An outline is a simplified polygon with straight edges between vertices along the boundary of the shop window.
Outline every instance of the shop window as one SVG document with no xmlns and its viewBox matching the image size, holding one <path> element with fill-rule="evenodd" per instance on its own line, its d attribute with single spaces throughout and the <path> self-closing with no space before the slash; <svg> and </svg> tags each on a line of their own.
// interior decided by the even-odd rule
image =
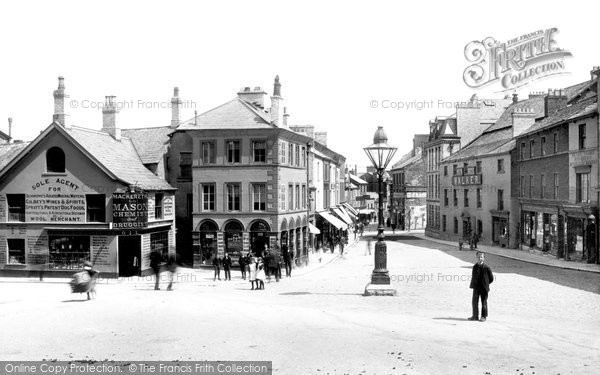
<svg viewBox="0 0 600 375">
<path fill-rule="evenodd" d="M 266 185 L 264 184 L 253 184 L 253 210 L 256 211 L 265 211 L 266 209 Z"/>
<path fill-rule="evenodd" d="M 504 159 L 498 159 L 497 162 L 497 172 L 499 173 L 503 173 L 505 172 L 504 167 Z"/>
<path fill-rule="evenodd" d="M 87 194 L 86 197 L 86 208 L 87 222 L 105 222 L 106 218 L 105 209 L 106 205 L 105 198 L 105 194 Z"/>
<path fill-rule="evenodd" d="M 165 259 L 168 254 L 168 248 L 169 244 L 168 237 L 168 232 L 160 232 L 158 233 L 154 233 L 150 234 L 150 251 L 153 252 L 155 251 L 161 254 Z"/>
<path fill-rule="evenodd" d="M 85 261 L 90 261 L 90 236 L 49 236 L 49 269 L 82 269 Z"/>
<path fill-rule="evenodd" d="M 58 147 L 51 147 L 46 153 L 46 168 L 47 172 L 54 173 L 65 173 L 65 155 L 62 149 Z"/>
<path fill-rule="evenodd" d="M 240 202 L 240 185 L 238 184 L 227 184 L 227 207 L 228 211 L 239 211 L 241 207 Z"/>
<path fill-rule="evenodd" d="M 279 144 L 280 153 L 279 154 L 280 158 L 280 162 L 281 164 L 285 164 L 286 162 L 286 142 L 282 141 L 280 141 Z"/>
<path fill-rule="evenodd" d="M 8 216 L 8 221 L 25 222 L 25 194 L 7 194 Z"/>
<path fill-rule="evenodd" d="M 190 152 L 181 152 L 180 155 L 180 172 L 179 177 L 183 179 L 191 179 L 192 177 L 192 153 Z"/>
<path fill-rule="evenodd" d="M 25 239 L 7 239 L 8 251 L 8 264 L 25 264 Z"/>
<path fill-rule="evenodd" d="M 580 124 L 578 129 L 579 131 L 579 149 L 585 149 L 586 147 L 586 124 Z"/>
<path fill-rule="evenodd" d="M 213 184 L 203 184 L 202 187 L 202 210 L 205 211 L 214 211 L 215 209 L 215 185 Z"/>
<path fill-rule="evenodd" d="M 209 164 L 215 164 L 215 143 L 213 142 L 208 141 L 206 142 L 202 142 L 201 145 L 201 156 L 202 164 L 206 165 Z"/>
<path fill-rule="evenodd" d="M 585 203 L 589 201 L 589 173 L 577 173 L 576 176 L 576 203 Z"/>
<path fill-rule="evenodd" d="M 254 162 L 266 162 L 266 156 L 267 152 L 266 147 L 266 141 L 253 141 L 253 158 Z"/>
<path fill-rule="evenodd" d="M 240 142 L 238 141 L 228 141 L 226 142 L 227 162 L 230 163 L 239 163 L 240 161 Z"/>
<path fill-rule="evenodd" d="M 164 194 L 162 193 L 156 193 L 155 196 L 155 206 L 154 211 L 155 215 L 155 219 L 162 219 L 163 217 L 163 204 Z"/>
</svg>

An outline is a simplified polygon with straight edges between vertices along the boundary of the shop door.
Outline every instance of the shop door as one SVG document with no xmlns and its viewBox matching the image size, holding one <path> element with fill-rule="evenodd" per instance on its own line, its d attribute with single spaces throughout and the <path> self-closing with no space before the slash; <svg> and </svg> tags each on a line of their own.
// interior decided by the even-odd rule
<svg viewBox="0 0 600 375">
<path fill-rule="evenodd" d="M 119 277 L 140 276 L 141 254 L 141 240 L 140 236 L 118 236 L 118 261 Z"/>
</svg>

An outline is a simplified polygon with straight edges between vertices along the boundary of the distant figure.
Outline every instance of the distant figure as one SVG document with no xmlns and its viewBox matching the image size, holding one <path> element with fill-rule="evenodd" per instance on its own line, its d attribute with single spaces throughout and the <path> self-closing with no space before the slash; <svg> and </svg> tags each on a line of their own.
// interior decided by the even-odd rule
<svg viewBox="0 0 600 375">
<path fill-rule="evenodd" d="M 370 254 L 371 256 L 371 252 L 372 240 L 370 236 L 369 236 L 367 240 L 366 248 L 365 250 L 365 254 L 363 255 L 367 255 L 367 251 L 369 256 Z"/>
<path fill-rule="evenodd" d="M 259 258 L 257 265 L 256 277 L 256 281 L 257 289 L 264 289 L 265 271 L 265 266 L 261 258 Z"/>
<path fill-rule="evenodd" d="M 231 271 L 230 271 L 232 263 L 232 260 L 229 254 L 230 253 L 226 253 L 223 259 L 222 264 L 223 262 L 223 267 L 225 274 L 225 280 L 231 280 Z"/>
<path fill-rule="evenodd" d="M 281 249 L 285 249 L 283 254 L 284 258 L 284 262 L 286 273 L 286 277 L 291 277 L 292 270 L 293 254 L 292 252 L 288 250 L 287 245 L 283 245 Z"/>
<path fill-rule="evenodd" d="M 241 254 L 238 263 L 240 268 L 242 279 L 245 280 L 246 278 L 246 273 L 247 257 Z"/>
<path fill-rule="evenodd" d="M 171 291 L 173 286 L 173 282 L 177 269 L 177 260 L 176 255 L 172 253 L 172 254 L 169 255 L 167 263 L 167 268 L 169 272 L 169 283 L 167 289 L 169 291 Z"/>
<path fill-rule="evenodd" d="M 320 242 L 317 246 L 317 252 L 316 250 L 317 258 L 320 264 L 322 262 L 322 258 L 323 250 L 321 245 Z"/>
<path fill-rule="evenodd" d="M 162 259 L 162 255 L 160 251 L 156 250 L 153 250 L 150 254 L 150 266 L 155 276 L 155 290 L 160 290 L 159 286 L 160 278 L 160 268 Z"/>
<path fill-rule="evenodd" d="M 213 266 L 214 272 L 214 276 L 213 281 L 214 281 L 218 278 L 220 281 L 220 261 L 216 253 L 213 258 L 212 264 Z"/>
<path fill-rule="evenodd" d="M 479 251 L 476 254 L 478 262 L 474 264 L 472 271 L 472 276 L 470 286 L 473 290 L 472 303 L 472 316 L 467 319 L 472 321 L 476 320 L 485 321 L 488 315 L 487 301 L 489 290 L 489 286 L 494 280 L 492 272 L 490 267 L 484 263 L 484 253 Z M 481 311 L 481 319 L 479 319 L 479 312 L 478 307 L 479 299 L 481 299 L 482 310 Z"/>
<path fill-rule="evenodd" d="M 250 259 L 248 263 L 248 278 L 251 284 L 251 289 L 254 290 L 255 288 L 256 277 L 257 271 L 257 259 L 253 257 L 250 257 Z M 257 285 L 257 290 L 258 288 L 258 283 Z"/>
</svg>

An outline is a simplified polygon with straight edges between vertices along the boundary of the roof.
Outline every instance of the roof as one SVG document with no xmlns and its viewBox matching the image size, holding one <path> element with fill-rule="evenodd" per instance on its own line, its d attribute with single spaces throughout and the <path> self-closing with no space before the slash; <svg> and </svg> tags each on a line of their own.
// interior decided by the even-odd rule
<svg viewBox="0 0 600 375">
<path fill-rule="evenodd" d="M 536 122 L 530 127 L 524 131 L 521 135 L 525 135 L 530 134 L 545 128 L 571 120 L 596 113 L 597 115 L 597 95 L 572 104 L 564 108 L 560 109 L 552 114 Z"/>
<path fill-rule="evenodd" d="M 499 149 L 513 139 L 513 132 L 512 127 L 482 134 L 469 144 L 452 155 L 444 159 L 443 162 L 450 162 L 475 157 L 484 157 L 488 154 L 495 154 L 500 152 Z"/>
<path fill-rule="evenodd" d="M 118 179 L 128 184 L 138 186 L 146 190 L 167 190 L 174 189 L 167 182 L 150 171 L 145 167 L 131 139 L 124 137 L 119 141 L 115 139 L 108 133 L 93 130 L 74 126 L 68 129 L 63 128 L 59 125 L 55 125 L 62 129 L 76 141 L 89 155 L 112 173 Z"/>
<path fill-rule="evenodd" d="M 420 148 L 417 148 L 417 150 L 414 156 L 413 155 L 412 151 L 404 155 L 397 163 L 392 166 L 391 170 L 400 169 L 405 168 L 417 162 L 419 162 L 422 158 L 422 153 Z"/>
<path fill-rule="evenodd" d="M 167 125 L 162 127 L 136 128 L 122 130 L 122 135 L 130 139 L 133 143 L 139 156 L 144 164 L 158 163 L 167 151 L 170 139 L 169 135 L 175 130 Z"/>
<path fill-rule="evenodd" d="M 21 152 L 25 148 L 29 145 L 29 142 L 22 142 L 18 143 L 5 143 L 7 144 L 0 143 L 0 171 Z"/>
<path fill-rule="evenodd" d="M 264 128 L 269 129 L 277 127 L 271 124 L 269 114 L 237 97 L 232 100 L 208 111 L 198 115 L 180 125 L 176 130 L 197 130 L 220 129 L 251 129 Z"/>
<path fill-rule="evenodd" d="M 166 181 L 150 172 L 143 164 L 130 138 L 122 137 L 120 141 L 113 138 L 110 134 L 85 128 L 75 127 L 65 128 L 54 121 L 33 141 L 16 150 L 12 150 L 13 157 L 1 166 L 0 176 L 21 159 L 52 131 L 59 131 L 111 178 L 122 182 L 128 185 L 135 185 L 147 190 L 175 190 Z"/>
<path fill-rule="evenodd" d="M 359 177 L 352 174 L 349 174 L 349 178 L 351 183 L 353 183 L 357 185 L 363 185 L 368 184 L 368 182 L 360 178 Z"/>
<path fill-rule="evenodd" d="M 533 110 L 535 114 L 535 118 L 542 117 L 544 114 L 544 96 L 540 95 L 532 96 L 527 99 L 510 104 L 494 124 L 487 128 L 483 133 L 490 132 L 508 127 L 512 127 L 512 115 L 516 109 L 522 110 L 523 109 L 528 109 Z"/>
</svg>

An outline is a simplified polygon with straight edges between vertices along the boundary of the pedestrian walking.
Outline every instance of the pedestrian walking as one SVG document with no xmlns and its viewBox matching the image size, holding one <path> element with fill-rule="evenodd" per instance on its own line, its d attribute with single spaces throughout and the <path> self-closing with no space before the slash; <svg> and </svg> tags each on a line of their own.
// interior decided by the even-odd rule
<svg viewBox="0 0 600 375">
<path fill-rule="evenodd" d="M 167 264 L 167 269 L 169 273 L 169 283 L 167 289 L 169 291 L 173 290 L 173 284 L 177 269 L 177 259 L 175 254 L 171 253 L 168 257 Z"/>
<path fill-rule="evenodd" d="M 273 260 L 272 260 L 274 268 L 274 270 L 273 270 L 275 274 L 276 282 L 280 282 L 279 281 L 281 277 L 282 261 L 282 257 L 280 253 L 276 247 L 272 255 Z"/>
<path fill-rule="evenodd" d="M 247 258 L 246 256 L 242 254 L 239 259 L 238 263 L 240 268 L 241 274 L 242 279 L 245 280 L 246 278 L 246 272 Z"/>
<path fill-rule="evenodd" d="M 284 255 L 284 261 L 286 273 L 286 277 L 291 277 L 292 270 L 293 254 L 291 251 L 290 252 L 285 244 L 282 248 L 286 247 L 285 248 Z"/>
<path fill-rule="evenodd" d="M 472 316 L 467 320 L 476 321 L 474 320 L 486 321 L 488 314 L 487 300 L 489 291 L 489 285 L 494 281 L 492 270 L 488 265 L 484 263 L 484 253 L 479 250 L 476 254 L 478 261 L 473 265 L 470 287 L 473 291 L 472 300 Z M 479 311 L 478 307 L 479 303 L 479 299 L 481 299 L 481 317 L 479 320 Z"/>
<path fill-rule="evenodd" d="M 229 254 L 230 253 L 226 253 L 224 257 L 222 262 L 225 275 L 225 280 L 231 280 L 231 270 L 232 260 Z"/>
<path fill-rule="evenodd" d="M 160 278 L 160 268 L 162 260 L 162 256 L 161 252 L 156 249 L 151 251 L 150 256 L 150 266 L 155 276 L 155 290 L 160 290 L 159 286 Z"/>
<path fill-rule="evenodd" d="M 340 255 L 343 255 L 344 253 L 345 237 L 341 237 L 339 241 Z"/>
<path fill-rule="evenodd" d="M 213 258 L 212 263 L 214 271 L 214 275 L 213 280 L 214 281 L 218 278 L 220 282 L 220 260 L 217 255 L 216 253 Z"/>
</svg>

